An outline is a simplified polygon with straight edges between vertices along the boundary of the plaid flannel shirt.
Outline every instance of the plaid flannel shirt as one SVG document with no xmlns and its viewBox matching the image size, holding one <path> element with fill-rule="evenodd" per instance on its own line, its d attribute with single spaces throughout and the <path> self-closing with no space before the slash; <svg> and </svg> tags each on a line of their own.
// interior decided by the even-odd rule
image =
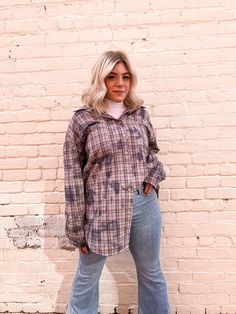
<svg viewBox="0 0 236 314">
<path fill-rule="evenodd" d="M 162 163 L 158 159 L 156 154 L 159 150 L 147 110 L 143 106 L 135 111 L 126 111 L 118 120 L 107 114 L 101 115 L 91 109 L 80 109 L 75 112 L 68 127 L 64 144 L 65 197 L 66 203 L 65 211 L 66 219 L 66 234 L 73 245 L 80 247 L 86 244 L 95 253 L 107 256 L 119 253 L 129 246 L 129 242 L 132 214 L 132 202 L 133 192 L 145 182 L 150 182 L 158 191 L 158 183 L 166 178 Z"/>
</svg>

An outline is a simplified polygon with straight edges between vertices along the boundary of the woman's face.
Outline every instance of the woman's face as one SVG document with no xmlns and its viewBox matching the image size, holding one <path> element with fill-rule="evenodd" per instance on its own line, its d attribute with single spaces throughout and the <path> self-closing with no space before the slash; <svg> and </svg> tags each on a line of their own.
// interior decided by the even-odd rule
<svg viewBox="0 0 236 314">
<path fill-rule="evenodd" d="M 112 101 L 116 102 L 120 102 L 124 101 L 130 89 L 131 85 L 131 76 L 126 66 L 123 62 L 118 62 L 114 67 L 110 73 L 105 79 L 105 84 L 107 88 L 106 98 L 107 98 Z"/>
</svg>

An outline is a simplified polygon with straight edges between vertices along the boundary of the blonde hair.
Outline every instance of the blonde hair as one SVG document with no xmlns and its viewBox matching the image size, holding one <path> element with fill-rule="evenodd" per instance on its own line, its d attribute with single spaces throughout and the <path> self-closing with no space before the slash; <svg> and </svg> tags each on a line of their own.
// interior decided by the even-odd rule
<svg viewBox="0 0 236 314">
<path fill-rule="evenodd" d="M 135 95 L 134 88 L 137 83 L 137 78 L 135 72 L 132 67 L 127 56 L 124 52 L 120 51 L 106 51 L 100 56 L 95 64 L 92 69 L 91 75 L 91 79 L 89 88 L 84 91 L 82 95 L 82 101 L 85 107 L 94 109 L 101 114 L 105 112 L 105 98 L 107 91 L 105 83 L 105 79 L 110 73 L 116 64 L 120 62 L 124 63 L 128 70 L 131 78 L 131 86 L 127 96 L 124 101 L 125 105 L 132 110 L 138 109 L 143 103 L 143 102 L 140 98 Z"/>
</svg>

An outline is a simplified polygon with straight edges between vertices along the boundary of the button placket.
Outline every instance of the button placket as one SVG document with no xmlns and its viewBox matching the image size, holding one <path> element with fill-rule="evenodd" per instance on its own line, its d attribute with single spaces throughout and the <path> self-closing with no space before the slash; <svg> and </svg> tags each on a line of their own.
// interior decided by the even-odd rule
<svg viewBox="0 0 236 314">
<path fill-rule="evenodd" d="M 124 185 L 122 185 L 122 189 L 128 192 L 133 192 L 134 190 L 132 179 L 133 175 L 132 166 L 130 163 L 130 152 L 131 144 L 129 140 L 130 140 L 130 134 L 129 130 L 126 126 L 122 126 L 122 136 L 124 143 L 124 150 L 123 148 L 124 155 L 124 159 L 127 166 L 126 167 L 126 173 L 128 174 L 130 182 L 126 182 L 128 183 Z"/>
</svg>

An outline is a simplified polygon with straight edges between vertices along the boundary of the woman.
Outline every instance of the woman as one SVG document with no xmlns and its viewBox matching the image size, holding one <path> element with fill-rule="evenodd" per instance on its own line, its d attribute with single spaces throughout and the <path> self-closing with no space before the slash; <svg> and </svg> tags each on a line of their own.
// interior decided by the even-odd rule
<svg viewBox="0 0 236 314">
<path fill-rule="evenodd" d="M 165 314 L 170 313 L 168 302 L 166 283 L 160 267 L 159 255 L 161 228 L 161 216 L 158 198 L 159 182 L 165 179 L 165 173 L 162 165 L 155 154 L 159 151 L 149 116 L 141 101 L 135 94 L 136 76 L 126 55 L 120 51 L 108 51 L 103 53 L 96 63 L 92 71 L 90 86 L 81 97 L 85 107 L 77 110 L 73 116 L 68 128 L 64 145 L 65 188 L 66 206 L 66 233 L 73 245 L 79 247 L 80 253 L 80 260 L 68 304 L 67 314 L 97 314 L 99 301 L 98 292 L 99 279 L 107 256 L 117 254 L 129 247 L 131 253 L 135 262 L 138 280 L 138 314 Z"/>
</svg>

